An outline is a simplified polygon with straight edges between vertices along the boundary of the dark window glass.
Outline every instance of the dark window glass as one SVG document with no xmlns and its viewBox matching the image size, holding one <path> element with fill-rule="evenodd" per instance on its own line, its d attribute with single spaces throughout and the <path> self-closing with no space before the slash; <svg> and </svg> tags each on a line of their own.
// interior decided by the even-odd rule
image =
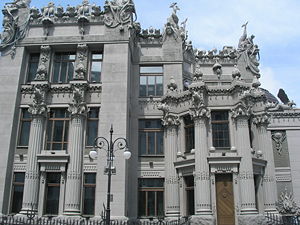
<svg viewBox="0 0 300 225">
<path fill-rule="evenodd" d="M 139 179 L 139 183 L 138 206 L 138 213 L 139 217 L 160 217 L 164 215 L 164 179 L 160 179 L 153 178 L 149 179 Z"/>
<path fill-rule="evenodd" d="M 102 59 L 103 55 L 100 53 L 92 53 L 91 67 L 90 70 L 90 81 L 93 82 L 99 82 L 101 81 L 101 77 Z"/>
<path fill-rule="evenodd" d="M 47 180 L 46 187 L 46 195 L 45 193 L 46 199 L 45 210 L 45 214 L 50 215 L 56 215 L 58 214 L 59 206 L 60 186 L 60 180 L 61 174 L 59 173 L 47 173 L 47 175 L 46 182 Z"/>
<path fill-rule="evenodd" d="M 66 150 L 67 148 L 69 121 L 69 117 L 67 111 L 64 109 L 51 109 L 49 113 L 49 117 L 48 121 L 46 137 L 46 146 L 47 150 Z"/>
<path fill-rule="evenodd" d="M 195 148 L 195 134 L 194 123 L 191 119 L 190 116 L 186 116 L 188 117 L 184 117 L 185 129 L 185 148 L 186 146 L 185 152 L 189 152 L 193 149 Z"/>
<path fill-rule="evenodd" d="M 87 122 L 86 139 L 86 146 L 92 146 L 94 145 L 94 141 L 97 136 L 98 132 L 99 113 L 99 108 L 91 108 L 88 114 Z"/>
<path fill-rule="evenodd" d="M 11 212 L 14 213 L 19 213 L 22 207 L 23 193 L 24 185 L 25 173 L 21 172 L 18 172 L 14 173 L 13 185 L 12 190 L 13 190 L 12 197 Z"/>
<path fill-rule="evenodd" d="M 22 109 L 20 123 L 19 131 L 18 146 L 24 146 L 24 147 L 28 146 L 30 130 L 31 118 L 30 112 L 29 114 L 28 109 Z"/>
<path fill-rule="evenodd" d="M 141 66 L 140 69 L 140 87 L 139 91 L 140 97 L 157 96 L 162 96 L 163 94 L 163 67 L 161 66 Z"/>
<path fill-rule="evenodd" d="M 34 80 L 37 72 L 39 61 L 40 54 L 38 53 L 33 53 L 35 54 L 30 54 L 29 58 L 28 73 L 27 78 L 27 82 L 30 82 Z"/>
<path fill-rule="evenodd" d="M 95 205 L 95 197 L 96 179 L 96 174 L 94 173 L 88 173 L 84 174 L 84 184 L 83 191 L 84 195 L 83 210 L 83 214 L 86 215 L 94 215 Z"/>
<path fill-rule="evenodd" d="M 213 141 L 213 146 L 217 148 L 226 148 L 230 147 L 229 138 L 229 129 L 228 112 L 226 111 L 213 111 L 211 114 L 212 133 Z"/>
<path fill-rule="evenodd" d="M 163 154 L 163 129 L 160 120 L 153 119 L 153 120 L 147 119 L 149 120 L 139 120 L 139 155 L 142 156 L 151 156 L 158 155 L 162 156 Z"/>
<path fill-rule="evenodd" d="M 67 83 L 73 78 L 75 60 L 76 56 L 75 53 L 56 53 L 54 59 L 54 68 L 53 72 L 52 81 L 54 83 Z"/>
</svg>

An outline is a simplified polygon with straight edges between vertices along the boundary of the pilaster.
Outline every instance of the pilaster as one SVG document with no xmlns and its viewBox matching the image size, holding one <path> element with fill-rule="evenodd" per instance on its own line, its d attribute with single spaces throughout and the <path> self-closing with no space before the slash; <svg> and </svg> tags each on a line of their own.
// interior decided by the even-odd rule
<svg viewBox="0 0 300 225">
<path fill-rule="evenodd" d="M 239 172 L 240 186 L 240 191 L 241 199 L 240 197 L 241 210 L 241 214 L 256 214 L 257 212 L 255 200 L 255 192 L 253 171 L 252 158 L 250 147 L 250 141 L 248 125 L 248 119 L 250 115 L 249 111 L 243 104 L 238 104 L 232 111 L 232 118 L 234 119 L 236 127 L 236 132 L 238 136 L 236 143 L 239 154 L 242 156 L 240 166 Z"/>
<path fill-rule="evenodd" d="M 163 118 L 163 124 L 165 127 L 165 144 L 164 142 L 165 150 L 165 215 L 168 217 L 177 217 L 180 215 L 179 194 L 179 178 L 176 171 L 174 164 L 175 160 L 176 162 L 178 143 L 177 145 L 178 135 L 178 129 L 179 121 L 178 116 L 168 115 Z"/>
<path fill-rule="evenodd" d="M 275 203 L 277 198 L 277 191 L 276 187 L 277 187 L 275 179 L 275 173 L 274 158 L 272 146 L 272 140 L 270 131 L 267 130 L 268 125 L 270 122 L 270 115 L 266 113 L 254 116 L 252 121 L 256 126 L 258 150 L 262 151 L 264 159 L 267 161 L 267 165 L 266 165 L 263 178 L 264 200 L 264 210 L 267 212 L 277 212 Z"/>
<path fill-rule="evenodd" d="M 81 214 L 81 206 L 80 204 L 81 200 L 81 196 L 83 161 L 83 151 L 84 147 L 83 143 L 84 135 L 84 127 L 86 115 L 88 109 L 84 101 L 85 85 L 80 83 L 76 83 L 71 85 L 73 85 L 73 103 L 70 104 L 68 109 L 71 114 L 70 128 L 70 132 L 68 148 L 68 152 L 70 156 L 67 173 L 66 188 L 64 211 L 64 215 L 73 215 L 73 216 Z"/>
<path fill-rule="evenodd" d="M 36 213 L 38 206 L 39 182 L 39 168 L 37 158 L 37 156 L 41 151 L 43 144 L 43 135 L 45 119 L 46 111 L 45 97 L 48 87 L 48 83 L 36 83 L 33 87 L 34 90 L 33 95 L 33 104 L 31 104 L 28 110 L 32 114 L 32 119 L 30 127 L 30 133 L 29 138 L 27 163 L 25 176 L 23 200 L 21 214 L 25 213 L 29 210 L 34 210 Z"/>
</svg>

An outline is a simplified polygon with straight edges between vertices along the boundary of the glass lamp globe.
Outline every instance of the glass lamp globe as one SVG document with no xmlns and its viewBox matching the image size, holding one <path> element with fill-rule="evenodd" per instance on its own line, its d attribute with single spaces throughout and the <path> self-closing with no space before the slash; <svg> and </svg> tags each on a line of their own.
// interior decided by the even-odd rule
<svg viewBox="0 0 300 225">
<path fill-rule="evenodd" d="M 93 149 L 93 151 L 92 149 L 89 153 L 89 157 L 94 160 L 95 158 L 96 160 L 98 153 L 97 155 L 97 151 Z"/>
<path fill-rule="evenodd" d="M 126 150 L 125 150 L 123 154 L 125 159 L 127 160 L 131 157 L 131 153 L 128 149 Z"/>
</svg>

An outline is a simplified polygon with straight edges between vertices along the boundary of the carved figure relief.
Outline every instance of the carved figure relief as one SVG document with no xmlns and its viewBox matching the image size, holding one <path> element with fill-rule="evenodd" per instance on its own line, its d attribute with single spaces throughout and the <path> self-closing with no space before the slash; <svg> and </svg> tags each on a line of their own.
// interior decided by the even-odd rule
<svg viewBox="0 0 300 225">
<path fill-rule="evenodd" d="M 249 38 L 247 35 L 247 26 L 248 22 L 247 22 L 241 26 L 245 29 L 243 29 L 243 33 L 241 37 L 240 38 L 238 46 L 239 58 L 241 58 L 246 62 L 247 68 L 248 69 L 255 75 L 260 76 L 258 67 L 259 65 L 259 50 L 258 46 L 254 44 L 253 39 L 256 37 L 253 35 L 252 34 Z"/>
<path fill-rule="evenodd" d="M 41 52 L 39 64 L 37 71 L 37 72 L 36 76 L 34 80 L 37 80 L 42 81 L 46 80 L 48 73 L 49 61 L 50 57 L 50 53 L 51 49 L 49 45 L 44 45 L 42 46 L 41 47 Z"/>
<path fill-rule="evenodd" d="M 222 65 L 218 62 L 218 58 L 212 68 L 215 75 L 217 75 L 219 79 L 220 79 L 222 72 Z"/>
<path fill-rule="evenodd" d="M 241 80 L 241 75 L 240 70 L 236 67 L 238 66 L 234 65 L 234 68 L 232 72 L 232 76 L 233 80 Z"/>
<path fill-rule="evenodd" d="M 285 191 L 280 194 L 280 196 L 279 200 L 276 204 L 277 206 L 277 210 L 282 214 L 291 214 L 293 215 L 298 214 L 299 216 L 300 210 L 295 201 L 294 202 L 294 198 L 292 194 L 293 193 L 288 193 L 287 188 L 285 188 Z"/>
<path fill-rule="evenodd" d="M 286 133 L 281 131 L 275 131 L 277 132 L 272 132 L 272 139 L 275 143 L 275 147 L 279 155 L 281 155 L 283 150 L 283 142 L 285 141 L 286 137 Z"/>
<path fill-rule="evenodd" d="M 46 97 L 46 91 L 48 90 L 48 86 L 46 85 L 44 86 L 40 85 L 36 85 L 35 87 L 34 85 L 33 98 L 33 103 L 31 104 L 29 104 L 29 108 L 28 111 L 33 115 L 45 115 L 47 110 L 45 101 Z"/>
<path fill-rule="evenodd" d="M 109 0 L 105 1 L 104 11 L 105 15 L 104 18 L 104 22 L 107 27 L 114 28 L 120 25 L 122 26 L 128 23 L 131 23 L 136 20 L 135 6 L 132 0 L 116 0 L 108 1 Z M 133 19 L 133 14 L 135 17 L 135 19 Z"/>
<path fill-rule="evenodd" d="M 87 52 L 88 48 L 86 44 L 79 44 L 77 48 L 77 64 L 75 69 L 75 73 L 73 78 L 76 80 L 80 80 L 85 78 L 87 71 Z"/>
<path fill-rule="evenodd" d="M 83 86 L 73 86 L 73 102 L 69 104 L 68 110 L 71 114 L 72 115 L 83 115 L 87 113 L 88 112 L 88 108 L 85 101 L 85 87 Z"/>
</svg>

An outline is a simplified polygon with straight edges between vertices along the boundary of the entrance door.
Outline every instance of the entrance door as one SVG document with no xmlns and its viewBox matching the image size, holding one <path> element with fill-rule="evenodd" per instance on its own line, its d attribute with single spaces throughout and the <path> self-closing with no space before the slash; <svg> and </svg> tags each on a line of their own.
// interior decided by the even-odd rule
<svg viewBox="0 0 300 225">
<path fill-rule="evenodd" d="M 232 178 L 232 174 L 218 174 L 215 176 L 216 180 L 216 193 L 217 213 L 217 217 L 218 225 L 234 225 L 235 223 L 234 199 L 233 189 Z"/>
</svg>

